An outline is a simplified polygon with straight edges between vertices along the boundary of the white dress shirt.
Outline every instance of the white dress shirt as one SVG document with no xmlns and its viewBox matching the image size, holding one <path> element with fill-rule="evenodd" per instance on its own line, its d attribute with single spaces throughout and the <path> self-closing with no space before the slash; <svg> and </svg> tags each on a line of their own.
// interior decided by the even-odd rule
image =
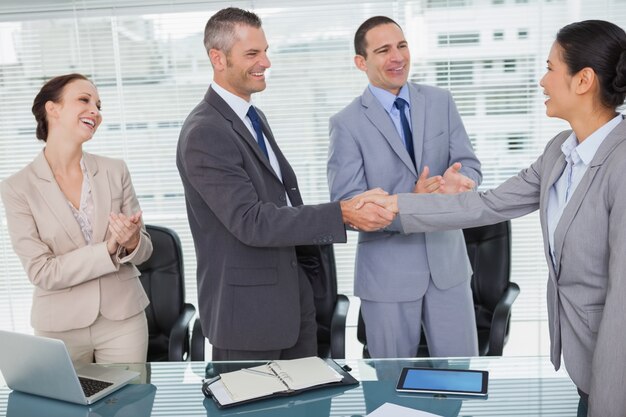
<svg viewBox="0 0 626 417">
<path fill-rule="evenodd" d="M 243 122 L 250 132 L 253 138 L 257 138 L 256 133 L 247 114 L 249 108 L 252 104 L 249 102 L 223 88 L 214 81 L 210 84 L 213 89 L 231 108 Z M 273 150 L 270 144 L 267 140 L 264 133 L 263 138 L 268 152 L 269 160 L 271 166 L 282 183 L 282 175 L 279 163 Z M 286 192 L 287 205 L 292 206 L 292 205 Z"/>
</svg>

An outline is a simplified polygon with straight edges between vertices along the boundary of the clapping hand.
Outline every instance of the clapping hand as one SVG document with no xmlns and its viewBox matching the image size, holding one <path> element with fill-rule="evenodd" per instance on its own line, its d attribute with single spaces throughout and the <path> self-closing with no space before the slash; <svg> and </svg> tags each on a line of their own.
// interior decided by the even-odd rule
<svg viewBox="0 0 626 417">
<path fill-rule="evenodd" d="M 434 176 L 429 178 L 429 166 L 425 166 L 417 181 L 414 188 L 413 193 L 432 193 L 439 192 L 440 188 L 444 186 L 445 181 L 441 175 Z"/>
<path fill-rule="evenodd" d="M 447 194 L 454 194 L 473 190 L 476 185 L 474 181 L 459 172 L 462 166 L 460 162 L 456 162 L 446 170 L 443 176 L 443 184 L 437 191 L 438 193 Z"/>
<path fill-rule="evenodd" d="M 109 216 L 109 230 L 112 238 L 118 246 L 124 247 L 128 252 L 132 252 L 136 248 L 140 241 L 141 221 L 142 212 L 140 211 L 130 216 L 127 216 L 121 213 L 111 213 Z M 107 247 L 109 247 L 109 242 L 107 242 Z M 110 248 L 109 251 L 111 253 Z"/>
</svg>

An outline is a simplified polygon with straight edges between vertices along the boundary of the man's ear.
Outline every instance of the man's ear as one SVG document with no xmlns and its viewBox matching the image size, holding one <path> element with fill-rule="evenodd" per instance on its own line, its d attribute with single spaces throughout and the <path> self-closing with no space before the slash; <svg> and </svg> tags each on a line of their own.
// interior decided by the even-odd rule
<svg viewBox="0 0 626 417">
<path fill-rule="evenodd" d="M 585 67 L 576 74 L 576 93 L 581 94 L 587 93 L 597 82 L 597 77 L 594 71 L 590 67 Z"/>
<path fill-rule="evenodd" d="M 367 70 L 366 59 L 366 58 L 361 55 L 355 55 L 354 60 L 355 66 L 360 70 L 365 72 Z"/>
<path fill-rule="evenodd" d="M 226 57 L 223 51 L 216 49 L 210 49 L 208 54 L 213 67 L 214 71 L 222 71 L 227 66 Z"/>
</svg>

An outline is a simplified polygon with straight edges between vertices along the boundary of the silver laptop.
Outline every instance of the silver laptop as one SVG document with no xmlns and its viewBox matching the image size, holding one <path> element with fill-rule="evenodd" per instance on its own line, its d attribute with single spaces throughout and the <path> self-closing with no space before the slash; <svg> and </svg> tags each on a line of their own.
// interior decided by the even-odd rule
<svg viewBox="0 0 626 417">
<path fill-rule="evenodd" d="M 131 380 L 139 375 L 139 373 L 118 368 L 93 364 L 85 365 L 75 369 L 65 346 L 60 340 L 0 330 L 0 369 L 9 388 L 14 390 L 79 404 L 91 404 L 125 385 Z"/>
</svg>

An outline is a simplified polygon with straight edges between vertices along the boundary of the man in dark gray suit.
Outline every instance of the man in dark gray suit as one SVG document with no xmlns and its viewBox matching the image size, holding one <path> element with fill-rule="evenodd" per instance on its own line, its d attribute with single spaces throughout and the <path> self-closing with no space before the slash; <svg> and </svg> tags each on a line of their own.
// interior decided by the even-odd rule
<svg viewBox="0 0 626 417">
<path fill-rule="evenodd" d="M 271 66 L 266 53 L 268 46 L 258 15 L 236 8 L 226 8 L 213 15 L 206 25 L 204 43 L 214 70 L 214 80 L 204 98 L 185 120 L 178 143 L 177 164 L 184 186 L 189 221 L 196 249 L 199 311 L 203 331 L 213 346 L 213 360 L 261 359 L 285 359 L 317 355 L 315 312 L 311 287 L 298 260 L 299 245 L 329 244 L 346 241 L 344 222 L 364 230 L 375 230 L 388 225 L 394 216 L 373 204 L 362 213 L 354 208 L 358 198 L 340 202 L 303 206 L 295 174 L 276 143 L 263 113 L 250 104 L 251 94 L 265 89 L 264 71 Z"/>
</svg>

